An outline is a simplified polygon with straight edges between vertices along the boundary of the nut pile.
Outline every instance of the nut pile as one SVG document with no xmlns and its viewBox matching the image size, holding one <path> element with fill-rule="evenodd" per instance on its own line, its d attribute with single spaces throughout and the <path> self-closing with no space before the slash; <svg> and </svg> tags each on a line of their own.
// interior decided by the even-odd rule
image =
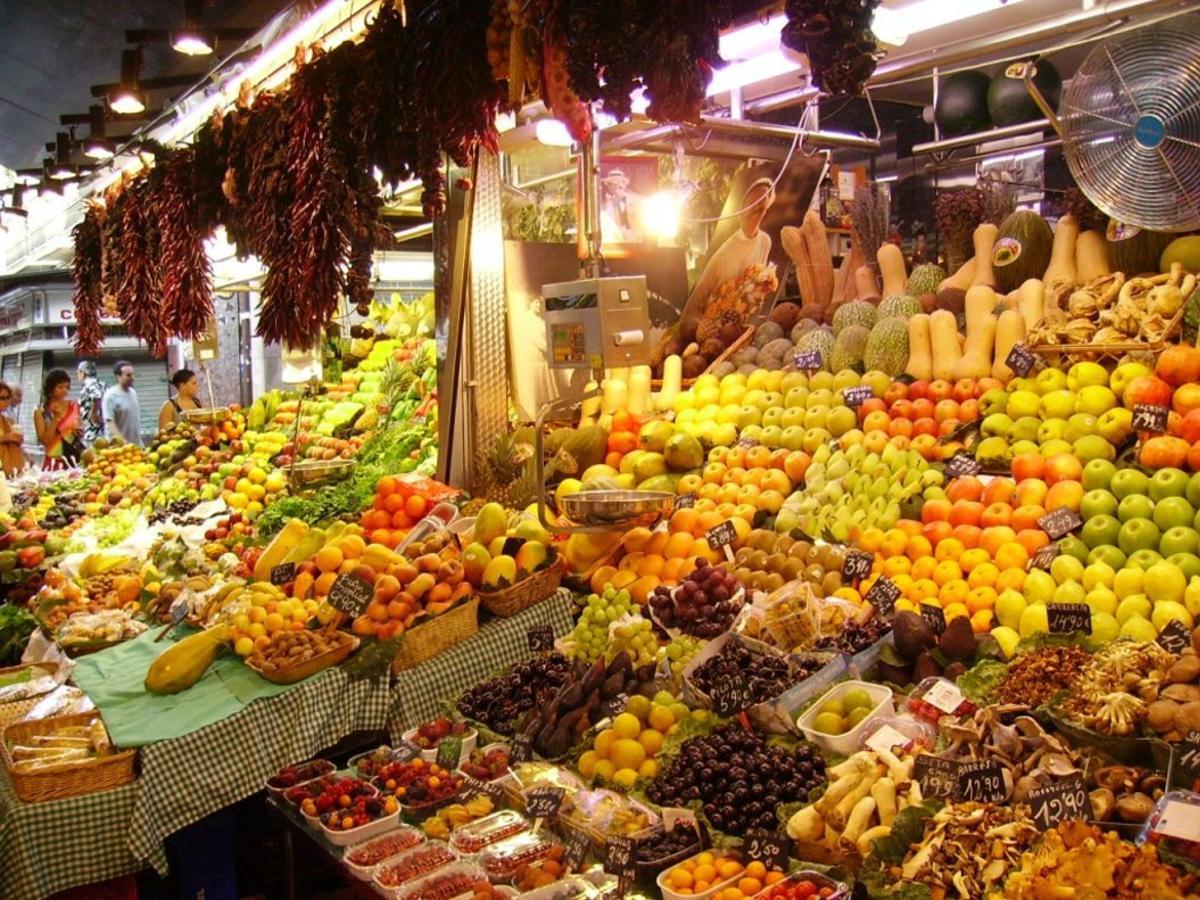
<svg viewBox="0 0 1200 900">
<path fill-rule="evenodd" d="M 280 673 L 339 648 L 352 639 L 347 633 L 336 631 L 328 633 L 324 631 L 298 630 L 274 632 L 268 645 L 257 649 L 247 658 L 250 665 L 265 674 Z"/>
<path fill-rule="evenodd" d="M 1020 656 L 1009 665 L 1007 672 L 997 688 L 996 699 L 1001 703 L 1021 704 L 1031 707 L 1036 707 L 1048 701 L 1061 690 L 1068 688 L 1092 656 L 1079 646 L 1047 646 Z"/>
</svg>

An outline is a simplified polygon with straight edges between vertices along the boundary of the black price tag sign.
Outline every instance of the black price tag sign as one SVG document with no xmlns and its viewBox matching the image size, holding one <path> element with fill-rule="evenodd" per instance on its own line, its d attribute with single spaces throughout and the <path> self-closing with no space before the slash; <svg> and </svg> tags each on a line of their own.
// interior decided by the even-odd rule
<svg viewBox="0 0 1200 900">
<path fill-rule="evenodd" d="M 529 761 L 533 757 L 532 746 L 532 735 L 523 733 L 519 733 L 513 736 L 510 748 L 510 760 L 513 764 L 525 762 Z"/>
<path fill-rule="evenodd" d="M 736 540 L 737 536 L 736 530 L 732 521 L 725 521 L 716 525 L 706 533 L 706 541 L 711 549 L 719 549 L 731 544 Z"/>
<path fill-rule="evenodd" d="M 688 494 L 680 495 L 675 498 L 674 505 L 674 509 L 679 509 L 694 508 L 697 498 L 693 492 Z"/>
<path fill-rule="evenodd" d="M 290 562 L 273 567 L 270 572 L 270 583 L 274 585 L 279 586 L 286 584 L 294 580 L 296 572 L 296 564 Z"/>
<path fill-rule="evenodd" d="M 1181 655 L 1191 643 L 1191 633 L 1179 620 L 1172 620 L 1159 634 L 1156 641 L 1162 648 L 1174 655 Z"/>
<path fill-rule="evenodd" d="M 563 860 L 565 869 L 570 872 L 582 872 L 584 862 L 590 852 L 591 846 L 590 840 L 586 833 L 572 829 L 569 834 L 565 847 Z"/>
<path fill-rule="evenodd" d="M 763 829 L 747 829 L 743 849 L 750 860 L 762 862 L 768 869 L 787 871 L 789 842 L 788 838 L 780 832 Z"/>
<path fill-rule="evenodd" d="M 878 609 L 881 615 L 890 615 L 894 610 L 896 601 L 902 594 L 901 589 L 884 576 L 880 576 L 866 593 L 864 599 Z"/>
<path fill-rule="evenodd" d="M 1037 568 L 1042 570 L 1049 571 L 1053 562 L 1059 554 L 1060 550 L 1058 543 L 1052 543 L 1038 549 L 1030 560 L 1029 569 Z"/>
<path fill-rule="evenodd" d="M 917 756 L 914 765 L 913 776 L 918 782 L 924 797 L 935 799 L 949 799 L 954 797 L 957 791 L 959 762 L 926 753 Z"/>
<path fill-rule="evenodd" d="M 557 815 L 566 794 L 562 788 L 550 786 L 533 787 L 525 793 L 526 811 L 528 816 L 532 818 L 551 818 Z"/>
<path fill-rule="evenodd" d="M 860 406 L 867 400 L 872 398 L 873 394 L 872 388 L 868 385 L 861 385 L 854 387 L 846 388 L 843 393 L 843 401 L 845 405 L 852 408 L 856 408 Z"/>
<path fill-rule="evenodd" d="M 1029 349 L 1022 343 L 1015 343 L 1006 358 L 1005 363 L 1017 376 L 1025 377 L 1033 367 L 1035 362 L 1035 357 Z"/>
<path fill-rule="evenodd" d="M 404 762 L 409 762 L 421 756 L 422 752 L 422 748 L 407 740 L 402 740 L 399 744 L 393 751 L 391 755 L 395 761 Z"/>
<path fill-rule="evenodd" d="M 1083 526 L 1083 521 L 1079 514 L 1073 510 L 1063 507 L 1045 514 L 1037 520 L 1038 526 L 1054 541 Z"/>
<path fill-rule="evenodd" d="M 339 611 L 352 618 L 362 614 L 370 603 L 374 592 L 374 586 L 351 574 L 343 574 L 336 579 L 327 598 L 330 605 Z"/>
<path fill-rule="evenodd" d="M 960 763 L 957 782 L 957 796 L 960 800 L 969 802 L 994 803 L 1003 801 L 1006 796 L 1003 767 L 997 760 L 980 760 Z"/>
<path fill-rule="evenodd" d="M 607 837 L 604 854 L 604 867 L 606 871 L 617 876 L 621 896 L 625 895 L 637 877 L 637 843 L 630 835 L 614 834 Z"/>
<path fill-rule="evenodd" d="M 1132 428 L 1136 431 L 1146 431 L 1160 434 L 1166 431 L 1170 411 L 1168 407 L 1148 404 L 1136 404 L 1133 409 L 1132 418 Z"/>
<path fill-rule="evenodd" d="M 1038 828 L 1044 831 L 1055 827 L 1061 822 L 1075 820 L 1089 820 L 1093 817 L 1089 796 L 1081 776 L 1073 775 L 1065 779 L 1030 790 L 1028 800 L 1032 808 L 1033 819 Z"/>
<path fill-rule="evenodd" d="M 741 437 L 735 444 L 735 446 L 744 449 L 748 449 L 757 446 L 758 442 L 754 439 L 749 437 Z"/>
<path fill-rule="evenodd" d="M 1055 634 L 1069 634 L 1079 631 L 1090 635 L 1092 631 L 1090 607 L 1084 603 L 1049 603 L 1047 607 L 1048 624 L 1050 633 Z"/>
<path fill-rule="evenodd" d="M 928 623 L 935 634 L 940 635 L 946 630 L 946 620 L 944 610 L 939 606 L 934 605 L 930 603 L 920 603 L 920 614 L 926 623 Z"/>
<path fill-rule="evenodd" d="M 527 632 L 528 649 L 532 652 L 546 652 L 554 649 L 554 635 L 552 627 L 547 623 L 530 627 Z"/>
<path fill-rule="evenodd" d="M 867 577 L 871 572 L 874 561 L 874 555 L 861 550 L 848 550 L 843 558 L 842 571 L 843 579 L 851 581 L 860 580 Z"/>
<path fill-rule="evenodd" d="M 718 681 L 714 684 L 710 694 L 713 710 L 721 717 L 731 717 L 756 703 L 750 684 L 739 673 L 733 677 L 723 679 Z"/>
<path fill-rule="evenodd" d="M 976 475 L 981 471 L 981 467 L 975 458 L 965 451 L 959 451 L 948 460 L 945 466 L 945 475 L 952 477 L 958 477 Z"/>
<path fill-rule="evenodd" d="M 1184 741 L 1171 745 L 1171 751 L 1175 758 L 1173 768 L 1173 781 L 1181 787 L 1190 787 L 1195 780 L 1200 778 L 1200 731 L 1189 731 L 1185 737 Z"/>
<path fill-rule="evenodd" d="M 816 370 L 822 368 L 822 355 L 819 349 L 808 349 L 810 350 L 796 351 L 794 355 L 794 365 L 797 370 Z"/>
<path fill-rule="evenodd" d="M 504 802 L 504 792 L 502 787 L 497 783 L 482 781 L 471 776 L 463 775 L 463 782 L 467 793 L 485 796 L 491 800 L 494 806 L 499 807 Z"/>
<path fill-rule="evenodd" d="M 445 737 L 438 745 L 436 757 L 436 764 L 444 769 L 451 771 L 458 768 L 462 750 L 462 739 L 458 737 Z"/>
</svg>

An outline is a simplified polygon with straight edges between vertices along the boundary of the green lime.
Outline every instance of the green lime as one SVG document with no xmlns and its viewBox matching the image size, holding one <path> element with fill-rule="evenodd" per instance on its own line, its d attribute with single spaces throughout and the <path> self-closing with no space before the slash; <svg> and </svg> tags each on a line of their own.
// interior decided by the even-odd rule
<svg viewBox="0 0 1200 900">
<path fill-rule="evenodd" d="M 851 709 L 847 716 L 847 730 L 852 729 L 865 719 L 870 713 L 870 708 L 865 706 L 859 706 Z"/>
<path fill-rule="evenodd" d="M 846 707 L 841 699 L 831 699 L 824 702 L 820 708 L 821 713 L 828 713 L 836 715 L 840 717 L 844 714 Z"/>
<path fill-rule="evenodd" d="M 832 712 L 822 712 L 813 719 L 812 727 L 815 731 L 826 734 L 837 735 L 841 734 L 846 730 L 843 718 L 839 714 Z"/>
<path fill-rule="evenodd" d="M 846 711 L 852 711 L 860 708 L 864 708 L 868 710 L 874 706 L 870 696 L 866 690 L 861 688 L 854 688 L 842 695 L 841 701 Z"/>
</svg>

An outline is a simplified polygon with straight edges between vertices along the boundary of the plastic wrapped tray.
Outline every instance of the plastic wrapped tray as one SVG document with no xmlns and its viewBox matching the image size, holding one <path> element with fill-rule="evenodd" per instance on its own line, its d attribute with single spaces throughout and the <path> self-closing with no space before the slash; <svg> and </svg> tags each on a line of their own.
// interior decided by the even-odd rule
<svg viewBox="0 0 1200 900">
<path fill-rule="evenodd" d="M 322 822 L 318 824 L 322 833 L 329 842 L 337 846 L 348 846 L 357 844 L 396 828 L 399 823 L 399 809 L 397 811 L 355 828 L 344 830 L 334 830 L 329 828 Z"/>
<path fill-rule="evenodd" d="M 343 860 L 348 868 L 357 879 L 370 882 L 377 866 L 425 842 L 426 836 L 418 829 L 404 824 L 380 835 L 347 848 Z"/>
<path fill-rule="evenodd" d="M 800 717 L 798 726 L 808 740 L 820 747 L 825 752 L 841 756 L 847 756 L 861 748 L 866 729 L 874 720 L 889 717 L 895 712 L 892 690 L 884 686 L 856 680 L 849 680 L 840 683 L 829 690 Z M 872 701 L 871 711 L 853 727 L 838 735 L 817 731 L 813 726 L 814 721 L 820 713 L 821 706 L 830 700 L 839 699 L 849 692 L 857 689 L 865 691 Z"/>
<path fill-rule="evenodd" d="M 561 851 L 562 844 L 556 837 L 547 832 L 525 831 L 490 846 L 478 854 L 477 858 L 492 882 L 501 882 L 510 880 L 517 869 L 522 865 L 532 863 L 550 856 L 558 847 Z"/>
<path fill-rule="evenodd" d="M 531 824 L 520 814 L 511 810 L 502 810 L 461 826 L 454 831 L 450 838 L 450 846 L 466 855 L 480 852 L 493 844 L 500 842 L 528 830 Z"/>
<path fill-rule="evenodd" d="M 410 884 L 436 872 L 460 859 L 460 855 L 442 841 L 431 841 L 416 846 L 377 865 L 374 870 L 372 881 L 383 893 L 393 895 L 405 885 Z"/>
<path fill-rule="evenodd" d="M 325 759 L 313 759 L 283 767 L 287 769 L 302 767 L 313 767 L 311 771 L 305 773 L 289 784 L 280 784 L 281 772 L 266 779 L 265 786 L 269 793 L 276 797 L 280 797 L 289 788 L 308 782 L 337 770 L 335 764 Z"/>
</svg>

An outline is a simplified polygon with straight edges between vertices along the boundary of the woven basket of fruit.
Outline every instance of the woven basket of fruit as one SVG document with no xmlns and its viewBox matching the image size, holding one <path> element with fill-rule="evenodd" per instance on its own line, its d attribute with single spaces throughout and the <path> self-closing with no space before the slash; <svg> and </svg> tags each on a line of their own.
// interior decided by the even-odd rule
<svg viewBox="0 0 1200 900">
<path fill-rule="evenodd" d="M 136 750 L 118 751 L 113 747 L 98 713 L 94 711 L 38 720 L 15 722 L 4 728 L 3 751 L 10 781 L 17 796 L 26 803 L 60 799 L 113 788 L 132 782 L 135 776 Z"/>
<path fill-rule="evenodd" d="M 342 662 L 358 647 L 360 642 L 357 637 L 338 631 L 331 632 L 302 630 L 282 632 L 264 649 L 254 651 L 244 662 L 265 679 L 277 684 L 293 684 Z"/>
<path fill-rule="evenodd" d="M 459 605 L 405 632 L 400 648 L 392 665 L 392 672 L 398 672 L 412 668 L 476 634 L 478 630 L 478 613 L 480 602 L 478 597 L 472 597 Z"/>
<path fill-rule="evenodd" d="M 550 597 L 558 590 L 566 564 L 565 557 L 556 557 L 549 565 L 512 585 L 495 591 L 481 591 L 479 597 L 484 609 L 493 615 L 506 618 L 511 617 Z"/>
</svg>

